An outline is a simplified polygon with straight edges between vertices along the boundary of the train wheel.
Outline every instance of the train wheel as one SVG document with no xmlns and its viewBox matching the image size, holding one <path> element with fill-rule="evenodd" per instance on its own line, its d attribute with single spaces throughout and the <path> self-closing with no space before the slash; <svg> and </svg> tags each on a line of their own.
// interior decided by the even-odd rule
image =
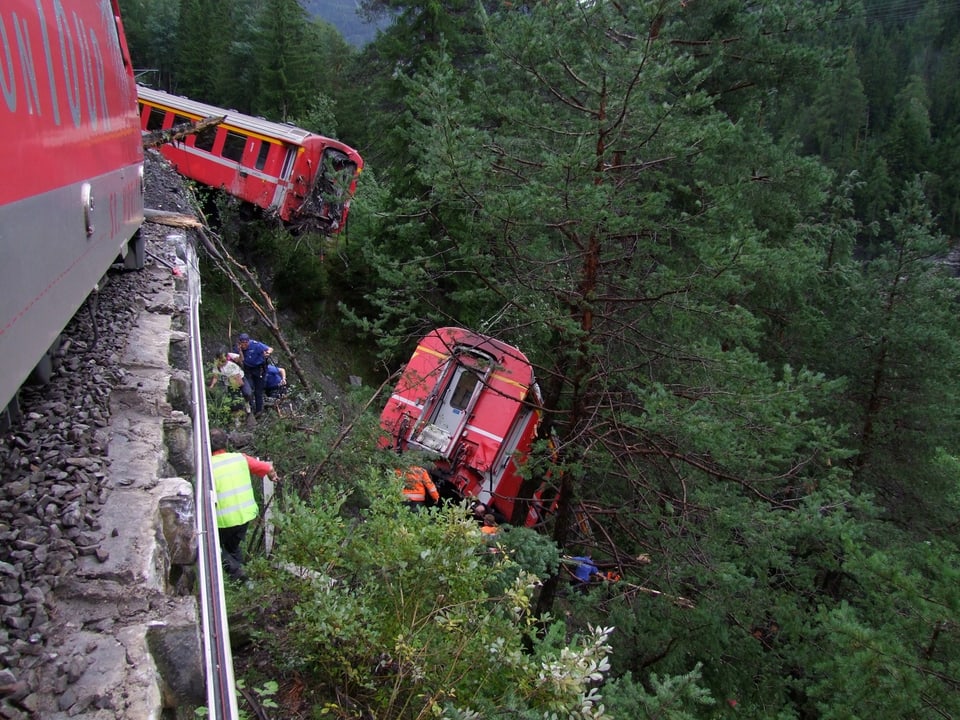
<svg viewBox="0 0 960 720">
<path fill-rule="evenodd" d="M 44 354 L 28 377 L 28 383 L 35 385 L 45 385 L 50 382 L 53 372 L 53 357 L 49 352 Z"/>
<path fill-rule="evenodd" d="M 5 432 L 18 424 L 22 415 L 19 405 L 19 397 L 16 393 L 6 407 L 0 413 L 0 432 Z"/>
<path fill-rule="evenodd" d="M 123 260 L 125 270 L 142 270 L 145 263 L 145 240 L 140 229 L 138 229 L 128 242 L 127 248 Z"/>
<path fill-rule="evenodd" d="M 42 386 L 48 384 L 52 377 L 54 371 L 59 364 L 59 360 L 55 357 L 63 345 L 63 335 L 57 335 L 54 341 L 48 350 L 41 358 L 29 375 L 26 382 L 31 385 Z"/>
</svg>

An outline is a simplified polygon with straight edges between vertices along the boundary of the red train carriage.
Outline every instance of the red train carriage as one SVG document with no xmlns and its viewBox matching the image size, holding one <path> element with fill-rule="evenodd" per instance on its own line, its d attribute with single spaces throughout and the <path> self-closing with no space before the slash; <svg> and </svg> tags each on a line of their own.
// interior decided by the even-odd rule
<svg viewBox="0 0 960 720">
<path fill-rule="evenodd" d="M 143 218 L 143 151 L 137 112 L 136 86 L 115 0 L 5 0 L 0 5 L 0 132 L 4 140 L 4 177 L 0 184 L 0 351 L 4 363 L 0 379 L 0 409 L 5 408 L 33 370 L 42 378 L 50 369 L 50 355 L 62 330 L 119 255 L 130 269 L 143 266 L 143 246 L 138 231 Z"/>
<path fill-rule="evenodd" d="M 315 229 L 328 233 L 337 233 L 344 227 L 363 161 L 354 149 L 338 141 L 286 124 L 272 122 L 144 87 L 138 86 L 142 130 L 147 131 L 164 130 L 204 118 L 226 116 L 223 122 L 186 138 L 162 145 L 161 152 L 181 174 L 202 184 L 221 189 L 242 200 L 275 214 L 285 222 L 301 229 Z"/>
<path fill-rule="evenodd" d="M 542 400 L 530 362 L 518 349 L 490 337 L 459 328 L 448 327 L 436 330 L 422 339 L 407 365 L 381 415 L 381 427 L 387 435 L 381 439 L 381 446 L 399 450 L 423 450 L 438 458 L 437 467 L 446 484 L 460 497 L 476 499 L 494 508 L 507 518 L 511 517 L 521 481 L 519 470 L 536 438 L 541 417 Z M 540 489 L 535 495 L 525 522 L 532 527 L 543 520 L 548 509 Z"/>
</svg>

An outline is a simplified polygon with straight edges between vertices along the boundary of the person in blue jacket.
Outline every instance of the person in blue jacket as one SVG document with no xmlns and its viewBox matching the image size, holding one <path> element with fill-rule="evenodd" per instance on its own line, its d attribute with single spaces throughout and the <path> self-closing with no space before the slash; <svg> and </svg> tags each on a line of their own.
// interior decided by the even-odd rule
<svg viewBox="0 0 960 720">
<path fill-rule="evenodd" d="M 255 415 L 259 415 L 263 411 L 264 401 L 265 379 L 267 367 L 267 359 L 273 351 L 272 347 L 253 339 L 246 333 L 241 333 L 238 338 L 238 347 L 243 359 L 243 369 L 253 388 L 254 403 L 252 408 Z"/>
<path fill-rule="evenodd" d="M 573 574 L 577 581 L 582 585 L 587 585 L 599 575 L 599 569 L 593 562 L 591 556 L 576 556 L 569 559 L 575 563 Z"/>
<path fill-rule="evenodd" d="M 264 385 L 266 396 L 276 398 L 282 397 L 286 388 L 286 373 L 285 369 L 276 365 L 271 363 L 266 367 L 265 383 Z"/>
</svg>

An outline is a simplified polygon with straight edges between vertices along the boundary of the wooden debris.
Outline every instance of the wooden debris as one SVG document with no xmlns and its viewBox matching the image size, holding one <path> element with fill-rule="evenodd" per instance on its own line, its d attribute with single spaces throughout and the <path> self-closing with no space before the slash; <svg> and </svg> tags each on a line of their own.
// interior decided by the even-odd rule
<svg viewBox="0 0 960 720">
<path fill-rule="evenodd" d="M 218 125 L 225 120 L 227 116 L 210 116 L 194 122 L 178 124 L 167 130 L 150 131 L 143 134 L 142 141 L 144 149 L 155 148 L 168 143 L 182 140 L 190 135 L 195 134 L 209 127 Z"/>
<path fill-rule="evenodd" d="M 149 209 L 144 209 L 144 218 L 146 222 L 150 222 L 167 226 L 183 228 L 204 228 L 203 224 L 196 216 L 159 210 Z"/>
</svg>

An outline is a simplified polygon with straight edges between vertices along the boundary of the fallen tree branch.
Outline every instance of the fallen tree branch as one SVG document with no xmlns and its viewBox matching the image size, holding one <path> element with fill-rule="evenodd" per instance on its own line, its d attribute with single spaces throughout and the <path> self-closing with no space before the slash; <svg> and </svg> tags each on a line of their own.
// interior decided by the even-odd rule
<svg viewBox="0 0 960 720">
<path fill-rule="evenodd" d="M 289 359 L 291 367 L 298 378 L 304 390 L 311 391 L 312 387 L 295 354 L 286 339 L 280 327 L 275 307 L 269 294 L 263 288 L 255 274 L 248 268 L 230 255 L 221 239 L 209 226 L 205 221 L 196 230 L 214 265 L 226 276 L 248 304 L 254 309 L 262 323 L 266 326 Z M 256 299 L 248 287 L 252 287 L 261 300 Z"/>
<path fill-rule="evenodd" d="M 168 143 L 182 140 L 190 135 L 195 134 L 209 127 L 218 125 L 225 120 L 227 116 L 211 116 L 189 123 L 181 123 L 166 130 L 157 130 L 144 133 L 142 137 L 142 142 L 144 149 L 155 148 Z"/>
<path fill-rule="evenodd" d="M 311 470 L 306 480 L 306 487 L 311 488 L 319 475 L 340 445 L 349 435 L 358 419 L 364 415 L 369 408 L 381 395 L 385 387 L 394 383 L 399 376 L 401 371 L 397 370 L 385 379 L 356 415 L 341 431 L 336 439 L 331 445 L 325 458 Z"/>
<path fill-rule="evenodd" d="M 160 210 L 150 209 L 144 208 L 144 221 L 173 227 L 188 228 L 203 228 L 204 226 L 196 216 Z"/>
<path fill-rule="evenodd" d="M 629 588 L 652 597 L 662 598 L 669 601 L 678 607 L 686 609 L 694 609 L 696 606 L 693 601 L 685 597 L 676 595 L 672 595 L 650 588 L 639 585 L 627 584 Z"/>
</svg>

